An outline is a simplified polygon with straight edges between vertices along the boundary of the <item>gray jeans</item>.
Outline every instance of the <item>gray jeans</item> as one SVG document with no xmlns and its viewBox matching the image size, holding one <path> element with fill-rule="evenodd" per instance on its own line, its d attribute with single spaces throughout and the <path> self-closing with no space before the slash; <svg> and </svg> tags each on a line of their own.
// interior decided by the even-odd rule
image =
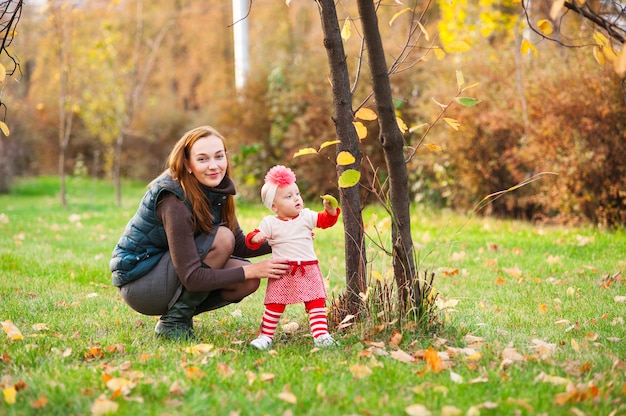
<svg viewBox="0 0 626 416">
<path fill-rule="evenodd" d="M 119 290 L 121 296 L 124 300 L 131 308 L 140 313 L 146 315 L 162 315 L 174 304 L 179 297 L 183 288 L 174 268 L 169 250 L 163 256 L 156 266 L 145 275 L 138 279 L 123 286 Z M 202 259 L 207 255 L 214 241 L 215 233 L 210 234 L 200 234 L 195 239 L 199 257 Z"/>
</svg>

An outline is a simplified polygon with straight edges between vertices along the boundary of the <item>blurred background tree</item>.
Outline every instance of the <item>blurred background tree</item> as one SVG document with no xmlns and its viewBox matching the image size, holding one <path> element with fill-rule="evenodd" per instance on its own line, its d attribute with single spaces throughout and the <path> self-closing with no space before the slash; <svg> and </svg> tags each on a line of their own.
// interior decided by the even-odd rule
<svg viewBox="0 0 626 416">
<path fill-rule="evenodd" d="M 441 153 L 421 147 L 409 164 L 411 200 L 438 207 L 470 211 L 483 196 L 510 187 L 543 170 L 559 173 L 495 200 L 484 213 L 551 222 L 589 222 L 607 225 L 626 224 L 625 106 L 622 69 L 624 13 L 621 1 L 495 1 L 439 0 L 419 19 L 437 51 L 397 73 L 391 79 L 396 113 L 412 127 L 432 122 L 442 108 L 436 103 L 456 94 L 455 70 L 462 70 L 468 80 L 479 82 L 474 92 L 482 101 L 479 107 L 449 109 L 460 124 L 456 131 L 443 122 L 430 129 L 427 140 L 441 147 Z M 184 131 L 198 124 L 211 124 L 227 136 L 240 196 L 256 200 L 263 174 L 273 163 L 289 163 L 298 175 L 305 195 L 312 198 L 336 188 L 330 165 L 313 158 L 290 160 L 296 150 L 334 139 L 331 90 L 316 3 L 255 1 L 248 16 L 251 44 L 249 77 L 245 91 L 235 91 L 231 4 L 212 0 L 145 1 L 142 20 L 142 46 L 137 63 L 143 68 L 164 25 L 171 24 L 155 55 L 155 63 L 137 100 L 120 156 L 120 177 L 149 181 L 163 169 L 167 152 Z M 72 78 L 76 85 L 74 121 L 63 164 L 68 173 L 81 161 L 91 176 L 114 179 L 107 143 L 93 118 L 95 101 L 113 107 L 125 100 L 137 29 L 137 0 L 73 2 L 75 18 L 71 46 Z M 0 157 L 15 176 L 56 174 L 59 152 L 59 91 L 62 69 L 53 56 L 54 34 L 48 29 L 52 8 L 44 1 L 24 4 L 18 34 L 6 50 L 18 58 L 22 75 L 5 80 L 2 101 L 10 106 L 7 121 L 12 135 L 0 139 Z M 392 25 L 380 25 L 390 60 L 401 49 L 408 25 L 399 19 Z M 376 167 L 385 166 L 375 126 L 370 126 L 370 133 L 361 145 Z M 361 45 L 356 36 L 344 42 L 349 70 L 356 74 Z M 380 21 L 388 21 L 407 5 L 389 1 L 379 3 Z M 357 15 L 352 4 L 337 3 L 340 20 Z M 418 128 L 404 135 L 407 146 L 415 144 L 423 131 Z M 367 86 L 358 83 L 354 95 L 368 96 Z M 10 68 L 11 59 L 2 54 L 0 63 Z M 100 129 L 111 131 L 108 122 L 100 121 Z"/>
</svg>

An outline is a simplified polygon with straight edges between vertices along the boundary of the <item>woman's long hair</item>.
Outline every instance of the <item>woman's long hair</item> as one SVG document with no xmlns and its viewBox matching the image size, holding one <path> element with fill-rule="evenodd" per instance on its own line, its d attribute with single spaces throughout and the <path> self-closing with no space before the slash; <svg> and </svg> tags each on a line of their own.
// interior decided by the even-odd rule
<svg viewBox="0 0 626 416">
<path fill-rule="evenodd" d="M 224 145 L 228 163 L 226 171 L 226 176 L 230 177 L 230 165 L 225 139 L 220 133 L 210 126 L 199 126 L 185 133 L 175 145 L 168 158 L 168 163 L 170 174 L 174 180 L 179 180 L 185 196 L 189 200 L 191 204 L 195 222 L 194 226 L 196 231 L 208 233 L 213 231 L 213 218 L 209 201 L 202 190 L 199 182 L 193 175 L 189 173 L 184 162 L 189 160 L 190 149 L 196 141 L 202 138 L 213 136 L 219 138 Z M 222 221 L 226 223 L 229 228 L 234 231 L 236 226 L 235 208 L 233 195 L 227 195 L 228 197 L 222 211 Z"/>
</svg>

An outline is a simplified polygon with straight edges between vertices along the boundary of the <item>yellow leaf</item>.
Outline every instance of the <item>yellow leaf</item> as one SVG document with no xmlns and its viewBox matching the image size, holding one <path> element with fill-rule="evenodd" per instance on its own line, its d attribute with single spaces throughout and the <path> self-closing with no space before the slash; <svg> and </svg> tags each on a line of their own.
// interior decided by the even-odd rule
<svg viewBox="0 0 626 416">
<path fill-rule="evenodd" d="M 407 7 L 407 8 L 404 9 L 394 14 L 389 22 L 389 26 L 392 26 L 393 22 L 401 15 L 407 12 L 411 11 L 411 9 Z"/>
<path fill-rule="evenodd" d="M 603 65 L 606 63 L 606 59 L 604 53 L 603 55 L 602 50 L 600 47 L 596 46 L 592 49 L 593 56 L 596 61 L 597 62 L 601 65 Z"/>
<path fill-rule="evenodd" d="M 355 162 L 356 160 L 353 155 L 349 152 L 345 151 L 341 151 L 337 156 L 336 161 L 338 165 L 344 166 L 349 165 Z"/>
<path fill-rule="evenodd" d="M 459 130 L 460 124 L 457 120 L 450 118 L 448 118 L 444 117 L 443 120 L 451 127 L 455 130 Z"/>
<path fill-rule="evenodd" d="M 363 107 L 362 107 L 356 112 L 355 117 L 361 120 L 370 121 L 376 120 L 377 116 L 376 112 L 371 109 Z"/>
<path fill-rule="evenodd" d="M 609 42 L 607 38 L 600 32 L 596 31 L 595 33 L 594 31 L 593 37 L 596 42 L 597 45 L 602 47 L 604 46 L 608 46 L 609 44 Z"/>
<path fill-rule="evenodd" d="M 9 320 L 2 322 L 2 327 L 8 338 L 12 341 L 23 340 L 24 338 L 19 329 Z"/>
<path fill-rule="evenodd" d="M 206 344 L 203 343 L 188 347 L 184 350 L 188 353 L 190 353 L 195 355 L 200 354 L 207 354 L 214 350 L 214 348 L 213 344 Z"/>
<path fill-rule="evenodd" d="M 581 346 L 580 345 L 576 340 L 572 338 L 570 343 L 572 348 L 574 351 L 579 352 L 581 350 Z"/>
<path fill-rule="evenodd" d="M 12 405 L 16 403 L 16 394 L 17 392 L 15 386 L 11 386 L 4 389 L 3 390 L 3 394 L 5 402 L 9 405 Z"/>
<path fill-rule="evenodd" d="M 540 20 L 539 20 L 537 24 L 540 31 L 545 35 L 551 35 L 553 32 L 553 27 L 552 23 L 548 20 L 544 19 Z"/>
<path fill-rule="evenodd" d="M 377 279 L 378 281 L 383 282 L 384 282 L 384 279 L 381 273 L 377 271 L 371 271 L 371 275 Z"/>
<path fill-rule="evenodd" d="M 351 22 L 349 19 L 345 19 L 341 32 L 341 36 L 343 41 L 345 42 L 350 38 L 351 34 Z"/>
<path fill-rule="evenodd" d="M 198 380 L 203 378 L 207 375 L 206 374 L 203 370 L 198 367 L 189 367 L 185 369 L 186 377 L 191 380 Z"/>
<path fill-rule="evenodd" d="M 367 129 L 365 125 L 363 123 L 359 122 L 353 122 L 358 138 L 361 140 L 365 139 L 367 136 Z"/>
<path fill-rule="evenodd" d="M 424 26 L 418 21 L 417 23 L 421 31 L 425 38 L 425 40 L 429 41 L 430 39 L 430 37 Z"/>
<path fill-rule="evenodd" d="M 536 47 L 531 42 L 526 39 L 523 39 L 521 45 L 521 51 L 522 55 L 525 55 L 532 51 L 533 56 L 537 57 L 538 56 L 538 52 Z"/>
<path fill-rule="evenodd" d="M 410 127 L 409 129 L 409 133 L 411 133 L 423 127 L 426 127 L 430 125 L 427 123 L 423 123 L 418 125 Z"/>
<path fill-rule="evenodd" d="M 4 82 L 6 78 L 6 71 L 5 67 L 1 64 L 0 65 L 0 83 L 4 83 Z"/>
<path fill-rule="evenodd" d="M 320 147 L 320 151 L 325 148 L 330 146 L 333 145 L 340 143 L 340 140 L 334 140 L 332 141 L 327 141 L 323 143 L 322 144 Z"/>
<path fill-rule="evenodd" d="M 461 53 L 469 51 L 471 47 L 467 42 L 459 40 L 451 42 L 450 43 L 444 46 L 446 52 L 451 53 Z"/>
<path fill-rule="evenodd" d="M 0 121 L 0 130 L 2 131 L 4 135 L 8 137 L 10 134 L 9 128 L 8 127 L 4 122 Z"/>
<path fill-rule="evenodd" d="M 296 152 L 293 157 L 294 158 L 304 155 L 312 154 L 316 154 L 318 153 L 316 149 L 312 148 L 303 148 L 305 149 L 301 149 Z"/>
<path fill-rule="evenodd" d="M 456 72 L 457 87 L 458 85 L 459 90 L 461 89 L 464 84 L 465 83 L 464 78 L 462 71 L 458 70 Z"/>
<path fill-rule="evenodd" d="M 434 51 L 435 55 L 438 60 L 441 60 L 445 58 L 446 54 L 444 50 L 440 48 L 436 47 L 435 46 Z"/>
<path fill-rule="evenodd" d="M 616 73 L 621 77 L 623 77 L 626 72 L 626 42 L 623 42 L 621 50 L 617 57 L 613 62 Z"/>
<path fill-rule="evenodd" d="M 481 83 L 477 82 L 472 84 L 471 84 L 463 88 L 462 91 L 466 91 L 467 90 L 475 87 L 479 85 Z"/>
<path fill-rule="evenodd" d="M 441 152 L 442 150 L 442 148 L 438 145 L 431 143 L 426 143 L 425 146 L 430 150 L 437 152 Z"/>
<path fill-rule="evenodd" d="M 408 129 L 408 127 L 402 119 L 398 117 L 396 117 L 397 123 L 400 130 L 403 135 Z"/>
</svg>

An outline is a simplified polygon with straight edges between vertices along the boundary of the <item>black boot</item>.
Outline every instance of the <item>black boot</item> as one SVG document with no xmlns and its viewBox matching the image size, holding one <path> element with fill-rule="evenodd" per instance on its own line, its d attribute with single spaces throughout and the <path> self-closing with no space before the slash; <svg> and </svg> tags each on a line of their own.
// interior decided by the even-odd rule
<svg viewBox="0 0 626 416">
<path fill-rule="evenodd" d="M 207 311 L 218 309 L 225 306 L 235 302 L 224 300 L 218 291 L 213 291 L 198 305 L 195 307 L 194 316 Z"/>
<path fill-rule="evenodd" d="M 202 303 L 207 297 L 207 292 L 189 292 L 183 289 L 179 298 L 166 313 L 161 316 L 155 327 L 155 336 L 174 340 L 187 340 L 199 342 L 199 339 L 195 335 L 193 329 L 193 318 L 196 307 Z"/>
</svg>

